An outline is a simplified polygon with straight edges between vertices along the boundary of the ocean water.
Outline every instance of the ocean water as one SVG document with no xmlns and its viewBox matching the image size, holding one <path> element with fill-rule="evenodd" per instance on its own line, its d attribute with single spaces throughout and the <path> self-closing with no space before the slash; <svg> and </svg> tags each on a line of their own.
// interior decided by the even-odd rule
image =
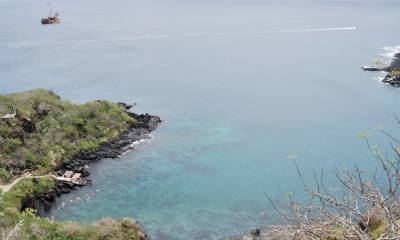
<svg viewBox="0 0 400 240">
<path fill-rule="evenodd" d="M 36 88 L 49 88 L 65 98 L 78 103 L 96 99 L 105 99 L 137 103 L 135 110 L 159 115 L 164 121 L 151 140 L 138 145 L 135 150 L 118 159 L 107 159 L 91 167 L 93 185 L 63 196 L 48 217 L 60 220 L 72 220 L 88 223 L 106 216 L 133 217 L 145 226 L 146 231 L 156 240 L 198 240 L 219 239 L 260 226 L 279 221 L 265 197 L 265 193 L 278 200 L 289 192 L 303 197 L 303 190 L 292 163 L 286 158 L 288 154 L 296 154 L 298 163 L 308 180 L 313 170 L 331 172 L 338 168 L 356 163 L 366 168 L 371 167 L 373 162 L 364 143 L 358 137 L 359 132 L 367 130 L 374 142 L 384 143 L 384 139 L 373 128 L 378 125 L 396 133 L 397 128 L 392 114 L 398 114 L 399 90 L 378 82 L 379 74 L 360 71 L 360 66 L 370 63 L 387 49 L 400 45 L 399 19 L 400 2 L 396 0 L 264 0 L 166 1 L 158 0 L 56 0 L 50 1 L 18 0 L 0 0 L 0 94 Z M 46 16 L 51 7 L 60 11 L 61 24 L 46 26 L 40 25 L 40 18 Z M 329 184 L 336 184 L 328 175 Z"/>
</svg>

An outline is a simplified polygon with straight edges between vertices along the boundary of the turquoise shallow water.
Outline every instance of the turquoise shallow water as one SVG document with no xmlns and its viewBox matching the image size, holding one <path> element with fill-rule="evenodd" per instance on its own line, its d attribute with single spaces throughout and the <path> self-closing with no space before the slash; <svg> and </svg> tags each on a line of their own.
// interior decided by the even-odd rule
<svg viewBox="0 0 400 240">
<path fill-rule="evenodd" d="M 291 191 L 301 196 L 302 188 L 286 155 L 291 153 L 299 155 L 298 161 L 306 176 L 323 167 L 327 172 L 356 162 L 362 164 L 371 162 L 367 149 L 357 136 L 360 131 L 373 129 L 378 124 L 389 130 L 396 128 L 392 113 L 398 113 L 399 90 L 381 84 L 375 79 L 378 75 L 360 71 L 360 66 L 369 63 L 388 46 L 399 45 L 400 33 L 394 30 L 398 28 L 400 5 L 398 1 L 381 0 L 373 1 L 267 1 L 245 0 L 223 1 L 194 1 L 62 0 L 52 1 L 50 5 L 60 10 L 62 23 L 54 26 L 40 26 L 39 21 L 49 10 L 47 3 L 30 0 L 0 0 L 0 92 L 5 93 L 40 87 L 53 89 L 63 97 L 78 102 L 100 99 L 138 103 L 136 111 L 157 114 L 165 120 L 150 142 L 139 145 L 136 150 L 117 160 L 105 160 L 91 167 L 93 186 L 63 196 L 50 214 L 54 219 L 90 222 L 106 216 L 120 217 L 129 216 L 139 220 L 154 239 L 194 240 L 199 239 L 217 239 L 258 226 L 277 221 L 270 206 L 265 199 L 264 191 L 277 199 Z M 357 30 L 317 31 L 297 31 L 304 29 L 337 28 L 363 26 Z M 372 131 L 375 141 L 384 141 Z"/>
</svg>

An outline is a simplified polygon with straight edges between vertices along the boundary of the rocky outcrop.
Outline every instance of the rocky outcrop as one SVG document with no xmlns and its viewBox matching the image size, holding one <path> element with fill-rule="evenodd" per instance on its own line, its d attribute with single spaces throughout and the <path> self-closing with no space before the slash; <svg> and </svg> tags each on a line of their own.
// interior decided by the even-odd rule
<svg viewBox="0 0 400 240">
<path fill-rule="evenodd" d="M 22 200 L 21 204 L 21 208 L 20 211 L 23 211 L 28 208 L 33 209 L 35 209 L 38 215 L 40 216 L 44 214 L 45 212 L 49 211 L 54 204 L 57 196 L 55 189 L 49 189 L 49 190 L 41 194 L 37 195 L 33 195 L 29 196 Z"/>
<path fill-rule="evenodd" d="M 127 109 L 127 111 L 131 109 L 132 107 L 136 105 L 136 103 L 130 104 L 129 104 L 122 102 L 118 102 L 117 104 L 125 108 L 126 111 Z"/>
<path fill-rule="evenodd" d="M 395 55 L 393 60 L 389 67 L 380 68 L 376 67 L 370 67 L 366 66 L 361 68 L 365 71 L 380 71 L 385 72 L 387 73 L 385 77 L 381 82 L 389 84 L 393 86 L 400 87 L 400 53 L 399 53 Z"/>
<path fill-rule="evenodd" d="M 67 170 L 72 170 L 76 172 L 83 171 L 85 176 L 89 173 L 84 171 L 84 167 L 93 162 L 106 158 L 116 158 L 120 156 L 125 152 L 133 148 L 132 143 L 133 143 L 139 140 L 149 138 L 148 134 L 156 129 L 161 122 L 161 119 L 157 116 L 146 114 L 137 114 L 130 112 L 127 113 L 136 120 L 133 124 L 116 139 L 109 142 L 103 144 L 97 149 L 93 151 L 86 152 L 82 152 L 73 157 L 72 161 L 62 167 Z"/>
<path fill-rule="evenodd" d="M 400 53 L 397 53 L 394 58 L 394 59 L 391 64 L 390 68 L 393 69 L 400 69 Z"/>
<path fill-rule="evenodd" d="M 261 233 L 261 230 L 259 228 L 255 228 L 251 230 L 250 234 L 255 237 L 259 237 Z"/>
<path fill-rule="evenodd" d="M 387 83 L 393 86 L 400 87 L 400 53 L 396 54 L 390 66 L 387 70 L 388 74 L 386 76 L 382 81 L 382 82 Z"/>
<path fill-rule="evenodd" d="M 391 72 L 393 73 L 389 73 L 382 81 L 384 83 L 385 83 L 389 84 L 393 86 L 400 87 L 400 72 Z"/>
<path fill-rule="evenodd" d="M 377 71 L 388 71 L 388 68 L 382 68 L 370 66 L 362 66 L 361 68 L 363 69 L 361 70 L 374 72 Z"/>
</svg>

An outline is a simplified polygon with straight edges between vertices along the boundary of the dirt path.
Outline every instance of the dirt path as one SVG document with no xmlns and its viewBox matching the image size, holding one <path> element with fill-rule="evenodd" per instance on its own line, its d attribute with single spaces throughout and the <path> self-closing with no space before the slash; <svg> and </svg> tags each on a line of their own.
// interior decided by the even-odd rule
<svg viewBox="0 0 400 240">
<path fill-rule="evenodd" d="M 0 189 L 4 192 L 2 193 L 7 192 L 15 185 L 20 181 L 23 179 L 28 178 L 39 178 L 48 176 L 49 175 L 36 176 L 32 176 L 32 173 L 28 172 L 29 173 L 25 173 L 18 177 L 19 178 L 14 179 L 14 181 L 8 184 L 2 185 L 1 183 L 0 185 Z"/>
</svg>

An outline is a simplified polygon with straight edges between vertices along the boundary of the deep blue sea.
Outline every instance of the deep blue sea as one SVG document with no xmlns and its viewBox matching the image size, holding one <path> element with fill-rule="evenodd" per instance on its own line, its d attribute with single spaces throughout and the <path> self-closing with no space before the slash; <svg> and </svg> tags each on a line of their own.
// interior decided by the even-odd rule
<svg viewBox="0 0 400 240">
<path fill-rule="evenodd" d="M 136 150 L 118 159 L 108 159 L 91 166 L 93 185 L 63 196 L 49 216 L 59 220 L 72 220 L 88 223 L 106 216 L 136 218 L 155 240 L 214 240 L 278 221 L 264 194 L 279 199 L 291 191 L 301 198 L 303 191 L 292 163 L 287 158 L 287 154 L 295 154 L 299 165 L 307 179 L 311 178 L 313 170 L 331 172 L 338 168 L 356 163 L 368 168 L 373 162 L 363 141 L 358 138 L 360 131 L 367 131 L 375 143 L 385 142 L 373 128 L 382 126 L 389 131 L 398 130 L 392 114 L 399 113 L 400 90 L 380 83 L 380 74 L 362 72 L 359 66 L 372 63 L 375 58 L 400 44 L 400 1 L 395 0 L 163 0 L 0 0 L 0 94 L 36 88 L 51 89 L 63 97 L 77 103 L 98 99 L 136 103 L 135 111 L 157 114 L 165 121 L 153 134 L 152 140 L 138 145 Z M 50 8 L 60 11 L 61 24 L 42 26 L 39 20 L 47 15 Z"/>
</svg>

